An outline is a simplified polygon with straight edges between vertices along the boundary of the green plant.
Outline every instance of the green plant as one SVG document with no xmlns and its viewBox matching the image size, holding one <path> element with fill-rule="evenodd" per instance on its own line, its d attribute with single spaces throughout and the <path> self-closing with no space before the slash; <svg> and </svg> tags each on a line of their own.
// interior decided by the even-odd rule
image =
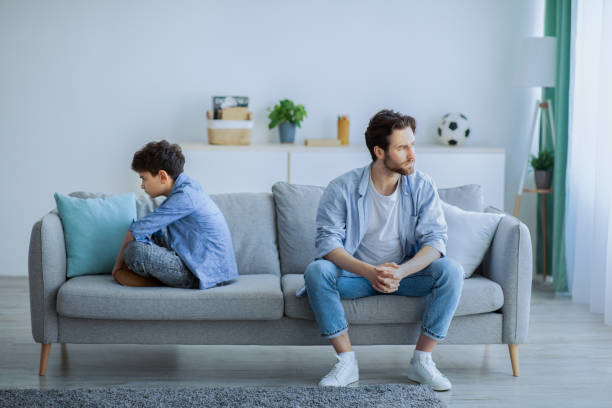
<svg viewBox="0 0 612 408">
<path fill-rule="evenodd" d="M 300 104 L 296 105 L 290 99 L 283 99 L 272 108 L 267 108 L 270 113 L 268 117 L 270 119 L 269 128 L 271 129 L 277 126 L 278 124 L 286 121 L 301 127 L 300 124 L 307 115 L 307 113 L 303 105 Z"/>
<path fill-rule="evenodd" d="M 539 155 L 536 157 L 531 155 L 530 163 L 534 170 L 551 170 L 554 166 L 554 152 L 550 150 L 544 149 L 539 152 Z"/>
</svg>

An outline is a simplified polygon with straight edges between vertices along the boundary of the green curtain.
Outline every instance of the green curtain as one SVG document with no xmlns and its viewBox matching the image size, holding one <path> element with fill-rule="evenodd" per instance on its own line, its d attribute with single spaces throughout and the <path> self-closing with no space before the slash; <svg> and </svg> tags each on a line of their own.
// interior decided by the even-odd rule
<svg viewBox="0 0 612 408">
<path fill-rule="evenodd" d="M 556 37 L 557 41 L 557 72 L 555 88 L 543 88 L 543 100 L 551 100 L 553 109 L 553 118 L 555 129 L 555 163 L 553 173 L 553 193 L 546 196 L 547 252 L 547 275 L 552 274 L 554 290 L 558 292 L 568 292 L 567 269 L 565 257 L 565 193 L 568 133 L 569 102 L 570 58 L 571 24 L 571 0 L 546 0 L 544 35 Z M 541 198 L 538 197 L 538 240 L 536 260 L 537 273 L 542 274 L 542 261 Z M 540 148 L 546 140 L 546 147 L 550 149 L 552 145 L 552 136 L 549 131 L 542 131 L 540 135 Z"/>
</svg>

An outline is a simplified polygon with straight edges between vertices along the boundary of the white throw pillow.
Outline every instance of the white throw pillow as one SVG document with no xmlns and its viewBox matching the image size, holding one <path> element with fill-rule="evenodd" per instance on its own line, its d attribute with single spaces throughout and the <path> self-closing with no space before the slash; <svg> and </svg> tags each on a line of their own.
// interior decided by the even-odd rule
<svg viewBox="0 0 612 408">
<path fill-rule="evenodd" d="M 464 278 L 469 278 L 480 264 L 490 245 L 503 214 L 466 211 L 458 207 L 448 204 L 441 200 L 443 210 L 448 227 L 448 234 L 447 251 L 446 256 L 455 260 L 463 266 L 464 272 Z"/>
</svg>

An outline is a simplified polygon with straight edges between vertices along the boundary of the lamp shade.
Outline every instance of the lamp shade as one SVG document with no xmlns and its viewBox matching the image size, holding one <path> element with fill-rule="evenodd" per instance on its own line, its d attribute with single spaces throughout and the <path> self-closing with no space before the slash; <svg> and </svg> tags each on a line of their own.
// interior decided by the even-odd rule
<svg viewBox="0 0 612 408">
<path fill-rule="evenodd" d="M 524 39 L 520 64 L 519 75 L 519 85 L 527 87 L 555 87 L 556 72 L 556 37 L 529 37 Z"/>
</svg>

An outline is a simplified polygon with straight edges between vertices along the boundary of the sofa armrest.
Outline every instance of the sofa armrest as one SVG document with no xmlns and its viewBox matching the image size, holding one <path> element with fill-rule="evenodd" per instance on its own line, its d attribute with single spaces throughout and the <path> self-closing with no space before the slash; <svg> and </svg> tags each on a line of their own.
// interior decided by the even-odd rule
<svg viewBox="0 0 612 408">
<path fill-rule="evenodd" d="M 59 288 L 66 280 L 66 254 L 63 230 L 60 218 L 56 212 L 52 211 L 33 225 L 30 241 L 28 263 L 31 321 L 33 338 L 37 342 L 45 344 L 58 342 L 58 316 L 56 310 L 56 299 Z"/>
<path fill-rule="evenodd" d="M 502 343 L 507 344 L 517 344 L 525 342 L 528 334 L 531 295 L 532 275 L 532 247 L 530 233 L 526 225 L 513 216 L 506 214 L 501 220 L 493 239 L 491 246 L 483 259 L 482 270 L 483 275 L 499 284 L 502 288 L 504 297 L 504 303 L 501 310 L 503 314 Z M 485 212 L 504 213 L 493 207 L 486 207 Z"/>
</svg>

